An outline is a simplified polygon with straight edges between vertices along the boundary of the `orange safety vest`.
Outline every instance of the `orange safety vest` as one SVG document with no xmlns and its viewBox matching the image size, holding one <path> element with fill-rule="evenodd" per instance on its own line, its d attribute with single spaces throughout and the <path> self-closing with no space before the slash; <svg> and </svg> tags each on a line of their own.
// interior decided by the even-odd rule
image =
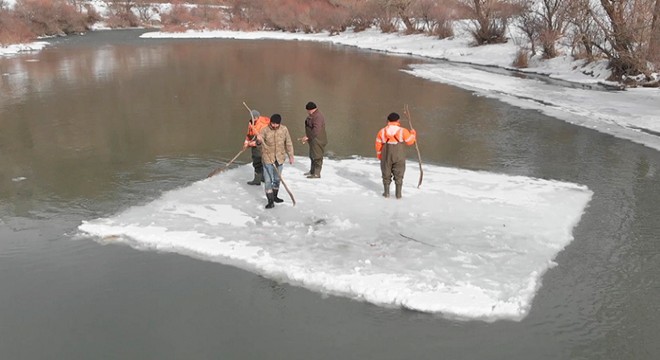
<svg viewBox="0 0 660 360">
<path fill-rule="evenodd" d="M 270 118 L 264 116 L 260 116 L 254 120 L 254 124 L 249 124 L 247 134 L 244 143 L 245 145 L 249 145 L 250 142 L 256 140 L 256 136 L 263 128 L 267 127 L 270 123 Z"/>
<path fill-rule="evenodd" d="M 381 152 L 385 144 L 394 144 L 404 143 L 409 146 L 414 144 L 416 140 L 416 131 L 409 131 L 408 129 L 401 127 L 399 121 L 390 121 L 387 126 L 383 128 L 378 132 L 375 143 L 375 147 L 378 159 L 381 159 Z"/>
</svg>

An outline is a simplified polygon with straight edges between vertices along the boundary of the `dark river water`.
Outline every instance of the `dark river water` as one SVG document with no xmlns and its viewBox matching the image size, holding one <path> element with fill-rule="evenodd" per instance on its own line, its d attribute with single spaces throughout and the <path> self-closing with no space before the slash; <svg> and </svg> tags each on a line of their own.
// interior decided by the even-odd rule
<svg viewBox="0 0 660 360">
<path fill-rule="evenodd" d="M 660 350 L 660 153 L 645 147 L 441 84 L 419 79 L 400 71 L 420 59 L 386 55 L 347 47 L 302 42 L 211 40 L 139 40 L 140 31 L 113 31 L 59 39 L 43 52 L 0 59 L 0 359 L 587 359 L 658 359 Z M 243 101 L 267 115 L 279 112 L 295 137 L 303 136 L 304 104 L 315 100 L 328 119 L 329 157 L 374 156 L 373 139 L 388 113 L 410 106 L 425 163 L 566 181 L 587 185 L 595 194 L 574 233 L 575 240 L 555 258 L 557 265 L 546 273 L 529 315 L 521 321 L 454 321 L 435 315 L 381 307 L 274 282 L 236 268 L 175 254 L 141 251 L 120 245 L 102 245 L 76 231 L 82 221 L 108 216 L 159 197 L 164 191 L 189 185 L 234 156 L 241 147 L 248 117 Z M 297 154 L 304 154 L 307 148 L 297 145 Z M 244 154 L 238 163 L 250 161 Z"/>
</svg>

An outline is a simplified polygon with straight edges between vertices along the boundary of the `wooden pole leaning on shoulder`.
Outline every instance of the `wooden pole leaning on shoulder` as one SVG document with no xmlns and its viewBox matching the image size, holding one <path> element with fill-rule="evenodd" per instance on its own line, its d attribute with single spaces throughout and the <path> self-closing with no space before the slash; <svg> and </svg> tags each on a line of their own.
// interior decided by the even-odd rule
<svg viewBox="0 0 660 360">
<path fill-rule="evenodd" d="M 418 188 L 421 186 L 423 178 L 423 173 L 421 156 L 419 148 L 417 139 L 416 138 L 415 145 L 418 157 L 419 165 L 419 171 L 420 171 L 418 184 L 417 187 Z M 411 130 L 413 130 L 412 120 L 410 112 L 407 104 L 405 104 L 404 107 L 404 114 L 406 117 L 409 123 Z"/>
<path fill-rule="evenodd" d="M 296 204 L 296 202 L 294 197 L 292 193 L 283 178 L 278 168 L 274 163 L 274 168 L 278 175 L 280 179 L 280 181 L 285 188 L 286 191 L 290 197 L 294 207 Z M 254 124 L 255 120 L 252 111 L 244 101 L 243 105 L 247 108 L 250 113 L 251 119 L 251 124 Z"/>
</svg>

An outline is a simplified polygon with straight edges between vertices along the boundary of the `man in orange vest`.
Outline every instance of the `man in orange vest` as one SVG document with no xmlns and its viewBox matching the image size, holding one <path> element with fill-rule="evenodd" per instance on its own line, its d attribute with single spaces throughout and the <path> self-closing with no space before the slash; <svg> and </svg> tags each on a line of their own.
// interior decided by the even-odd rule
<svg viewBox="0 0 660 360">
<path fill-rule="evenodd" d="M 416 131 L 401 127 L 399 120 L 400 116 L 394 112 L 389 114 L 387 118 L 388 124 L 377 133 L 375 145 L 377 157 L 381 162 L 381 167 L 382 179 L 384 187 L 383 197 L 389 197 L 389 190 L 392 177 L 394 178 L 397 199 L 402 198 L 402 186 L 405 170 L 406 157 L 404 144 L 410 146 L 414 144 L 416 140 Z"/>
<path fill-rule="evenodd" d="M 257 143 L 256 137 L 259 132 L 270 124 L 270 118 L 260 115 L 259 111 L 255 110 L 251 110 L 251 115 L 253 119 L 250 119 L 248 126 L 247 134 L 244 143 L 243 148 L 251 147 L 252 162 L 254 169 L 254 179 L 246 183 L 250 185 L 260 185 L 264 181 L 261 148 Z"/>
</svg>

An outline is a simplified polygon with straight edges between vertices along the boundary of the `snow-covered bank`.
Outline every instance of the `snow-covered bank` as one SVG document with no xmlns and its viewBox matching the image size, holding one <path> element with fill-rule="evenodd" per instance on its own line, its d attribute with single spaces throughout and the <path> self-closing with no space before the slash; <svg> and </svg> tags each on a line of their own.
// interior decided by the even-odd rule
<svg viewBox="0 0 660 360">
<path fill-rule="evenodd" d="M 283 174 L 297 201 L 295 208 L 283 190 L 281 196 L 286 202 L 270 210 L 264 209 L 265 198 L 263 188 L 246 185 L 244 181 L 252 176 L 252 166 L 247 164 L 181 189 L 168 192 L 149 204 L 130 208 L 118 215 L 83 223 L 79 229 L 105 243 L 126 243 L 138 249 L 175 252 L 237 266 L 276 280 L 288 282 L 322 292 L 345 296 L 385 306 L 403 307 L 426 312 L 437 312 L 452 318 L 493 320 L 502 319 L 520 320 L 529 312 L 533 298 L 541 284 L 540 280 L 560 251 L 573 240 L 572 229 L 579 221 L 593 193 L 587 187 L 569 183 L 425 165 L 425 181 L 420 190 L 416 188 L 418 173 L 414 163 L 410 163 L 404 185 L 404 199 L 383 199 L 379 163 L 376 159 L 325 160 L 323 179 L 311 181 L 303 177 L 307 159 L 298 156 L 295 166 L 286 166 Z"/>
<path fill-rule="evenodd" d="M 523 108 L 536 109 L 563 120 L 636 142 L 660 150 L 660 89 L 637 88 L 624 91 L 605 91 L 567 87 L 548 83 L 533 77 L 527 79 L 465 65 L 474 64 L 510 69 L 518 48 L 513 43 L 473 47 L 467 34 L 458 35 L 452 39 L 441 40 L 424 35 L 385 34 L 375 29 L 356 33 L 349 31 L 337 35 L 272 32 L 250 32 L 218 31 L 175 33 L 149 32 L 141 36 L 145 38 L 221 38 L 250 40 L 257 39 L 301 40 L 333 43 L 389 53 L 411 55 L 445 60 L 417 66 L 407 70 L 410 74 L 431 80 L 447 83 L 473 91 L 480 95 L 496 98 Z M 584 66 L 580 61 L 571 61 L 567 56 L 543 62 L 537 62 L 524 71 L 570 82 L 588 85 L 604 82 L 609 75 L 604 61 Z"/>
<path fill-rule="evenodd" d="M 49 43 L 42 41 L 36 41 L 31 43 L 21 44 L 14 44 L 6 46 L 7 47 L 0 46 L 0 56 L 7 56 L 14 55 L 22 53 L 37 51 L 41 50 L 46 47 Z"/>
</svg>

